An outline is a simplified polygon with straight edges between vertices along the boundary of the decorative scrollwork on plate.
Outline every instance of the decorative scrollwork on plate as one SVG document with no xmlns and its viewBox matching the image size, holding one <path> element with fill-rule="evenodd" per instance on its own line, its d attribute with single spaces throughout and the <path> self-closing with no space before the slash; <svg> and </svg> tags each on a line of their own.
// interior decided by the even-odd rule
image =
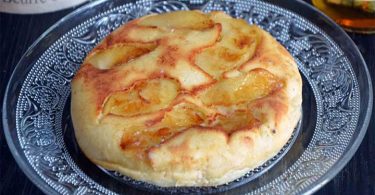
<svg viewBox="0 0 375 195">
<path fill-rule="evenodd" d="M 122 24 L 146 14 L 198 8 L 206 12 L 214 10 L 221 10 L 235 17 L 243 19 L 251 24 L 256 24 L 272 34 L 280 43 L 284 45 L 297 61 L 300 70 L 307 79 L 313 91 L 317 106 L 317 115 L 314 134 L 307 148 L 299 158 L 282 174 L 269 183 L 251 192 L 251 194 L 266 193 L 297 193 L 318 179 L 336 162 L 347 146 L 357 123 L 359 115 L 359 88 L 351 65 L 342 51 L 323 31 L 302 17 L 285 9 L 266 3 L 257 1 L 223 0 L 188 0 L 180 1 L 164 0 L 141 0 L 134 2 L 129 2 L 117 7 L 109 6 L 105 12 L 101 13 L 82 23 L 66 33 L 47 49 L 39 58 L 25 80 L 18 98 L 17 111 L 17 129 L 19 140 L 25 155 L 32 167 L 45 182 L 59 193 L 80 194 L 88 193 L 101 194 L 109 194 L 113 193 L 90 178 L 81 170 L 77 167 L 67 151 L 63 139 L 62 126 L 62 113 L 70 93 L 70 81 L 89 51 L 103 38 Z"/>
</svg>

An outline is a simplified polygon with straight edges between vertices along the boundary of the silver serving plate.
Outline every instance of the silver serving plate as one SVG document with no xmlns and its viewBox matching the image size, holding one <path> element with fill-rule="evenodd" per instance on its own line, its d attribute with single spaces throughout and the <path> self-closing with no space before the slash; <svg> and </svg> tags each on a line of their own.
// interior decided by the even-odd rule
<svg viewBox="0 0 375 195">
<path fill-rule="evenodd" d="M 9 82 L 3 104 L 3 123 L 8 144 L 18 164 L 30 179 L 47 194 L 103 194 L 161 192 L 166 193 L 202 193 L 225 192 L 236 194 L 285 194 L 312 193 L 324 185 L 338 173 L 353 156 L 364 136 L 369 122 L 372 106 L 372 89 L 371 80 L 366 65 L 354 43 L 336 24 L 311 6 L 299 1 L 275 0 L 271 1 L 241 0 L 184 0 L 180 1 L 168 0 L 144 0 L 132 1 L 110 0 L 99 0 L 80 8 L 55 24 L 32 45 L 17 65 Z M 256 24 L 272 34 L 294 56 L 303 77 L 303 116 L 291 139 L 276 156 L 239 179 L 224 185 L 213 187 L 182 187 L 164 188 L 137 181 L 117 173 L 105 170 L 91 163 L 82 153 L 76 143 L 70 117 L 70 82 L 87 53 L 103 38 L 122 24 L 147 14 L 190 9 L 199 9 L 204 11 L 221 10 L 237 18 L 242 18 L 251 24 Z"/>
</svg>

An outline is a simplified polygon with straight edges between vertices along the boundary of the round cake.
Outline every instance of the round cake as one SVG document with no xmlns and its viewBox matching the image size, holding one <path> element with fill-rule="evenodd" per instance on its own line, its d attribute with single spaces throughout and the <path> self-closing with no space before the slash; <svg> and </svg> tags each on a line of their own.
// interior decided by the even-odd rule
<svg viewBox="0 0 375 195">
<path fill-rule="evenodd" d="M 251 25 L 240 19 L 234 19 L 222 12 L 203 13 L 198 11 L 178 11 L 164 14 L 145 16 L 127 23 L 110 34 L 89 53 L 72 81 L 71 112 L 77 142 L 84 153 L 92 162 L 107 169 L 117 171 L 134 179 L 151 183 L 160 186 L 215 186 L 235 180 L 276 155 L 289 139 L 301 116 L 302 86 L 301 77 L 293 57 L 271 35 L 255 25 Z"/>
</svg>

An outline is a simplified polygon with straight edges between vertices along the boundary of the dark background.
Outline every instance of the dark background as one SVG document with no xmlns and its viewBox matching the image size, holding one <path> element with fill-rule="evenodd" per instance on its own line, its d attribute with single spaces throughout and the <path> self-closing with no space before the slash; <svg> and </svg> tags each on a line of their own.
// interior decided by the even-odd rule
<svg viewBox="0 0 375 195">
<path fill-rule="evenodd" d="M 2 106 L 6 85 L 15 66 L 29 46 L 46 30 L 57 21 L 72 11 L 73 9 L 63 10 L 52 14 L 24 15 L 6 14 L 0 12 L 0 102 Z M 364 139 L 355 155 L 345 167 L 336 177 L 318 191 L 316 194 L 375 194 L 375 117 L 373 113 L 368 130 Z M 0 194 L 43 194 L 24 174 L 18 167 L 8 148 L 4 135 L 2 123 L 0 124 Z M 364 35 L 349 33 L 349 35 L 357 45 L 365 60 L 369 69 L 371 76 L 375 78 L 375 35 Z"/>
</svg>

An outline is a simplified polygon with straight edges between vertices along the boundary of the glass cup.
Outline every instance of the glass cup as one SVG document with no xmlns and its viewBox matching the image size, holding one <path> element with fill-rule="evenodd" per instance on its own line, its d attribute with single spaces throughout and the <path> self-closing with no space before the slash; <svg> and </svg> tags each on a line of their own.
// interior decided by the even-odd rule
<svg viewBox="0 0 375 195">
<path fill-rule="evenodd" d="M 313 5 L 319 9 L 334 20 L 345 29 L 352 32 L 369 33 L 375 33 L 375 0 L 312 0 Z"/>
</svg>

